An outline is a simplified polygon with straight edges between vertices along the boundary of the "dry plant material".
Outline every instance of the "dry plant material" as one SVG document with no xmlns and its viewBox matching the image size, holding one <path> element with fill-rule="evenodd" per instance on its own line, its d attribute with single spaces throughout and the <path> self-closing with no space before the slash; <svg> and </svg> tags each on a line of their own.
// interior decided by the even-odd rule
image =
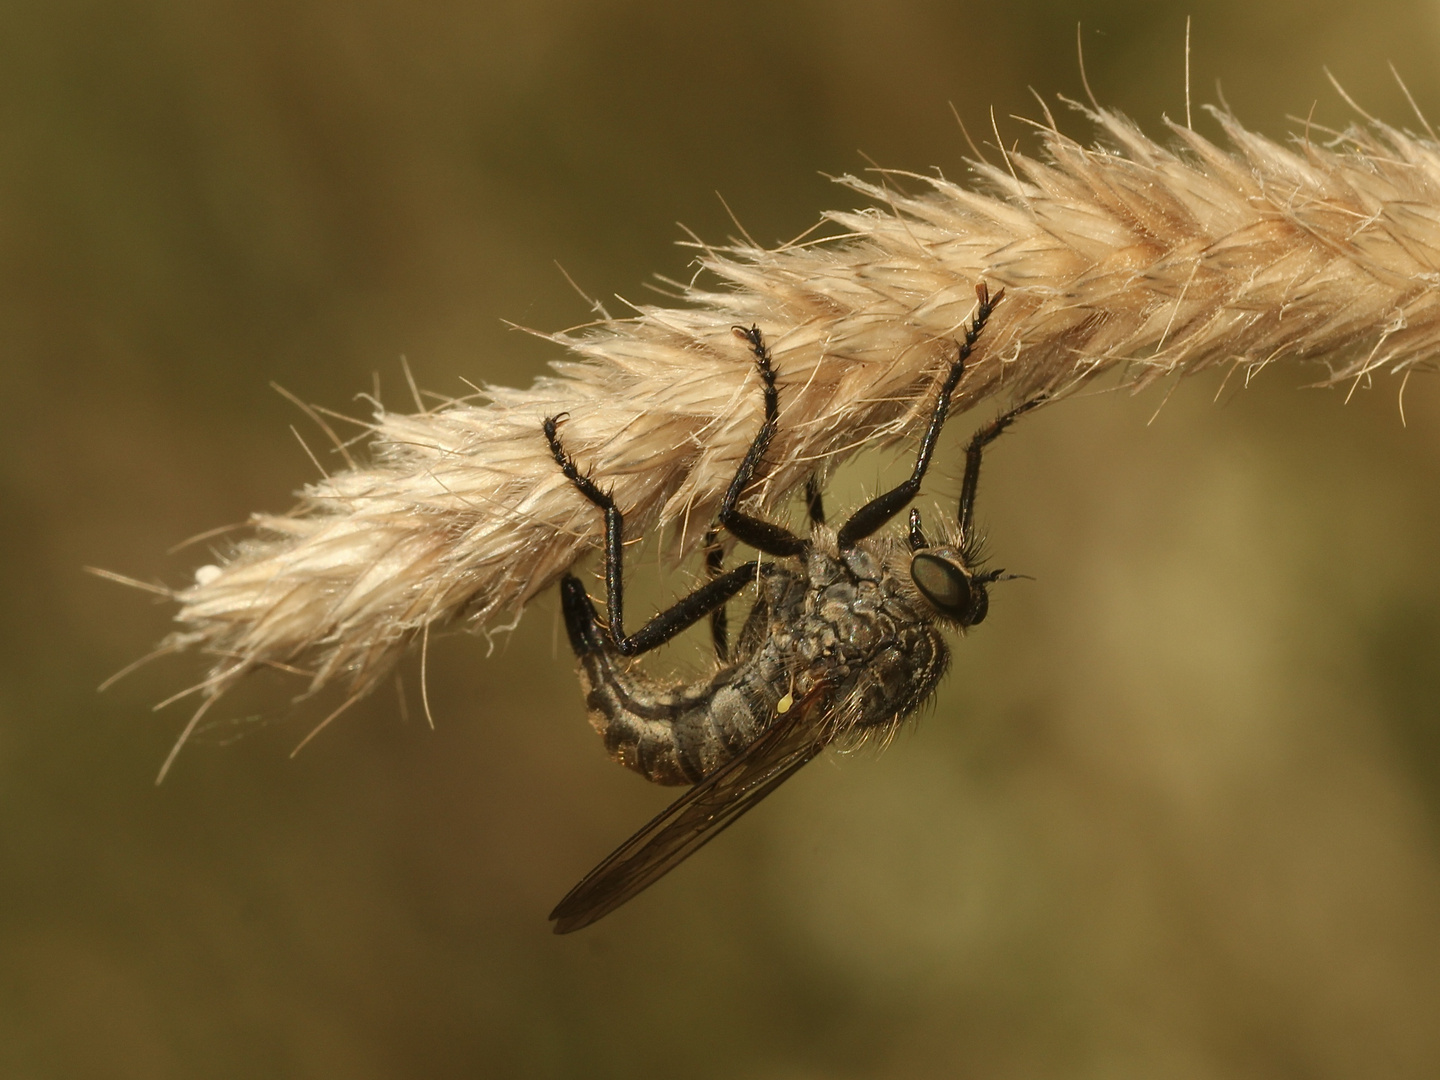
<svg viewBox="0 0 1440 1080">
<path fill-rule="evenodd" d="M 976 166 L 978 188 L 933 177 L 887 174 L 883 186 L 846 176 L 840 183 L 874 203 L 869 209 L 823 215 L 839 235 L 767 249 L 747 242 L 700 250 L 699 263 L 718 284 L 685 286 L 680 303 L 552 336 L 573 355 L 527 390 L 487 387 L 483 404 L 455 400 L 409 416 L 376 407 L 363 461 L 306 487 L 293 512 L 258 515 L 222 564 L 200 568 L 191 587 L 175 592 L 180 626 L 161 651 L 196 648 L 216 658 L 209 678 L 194 688 L 206 707 L 246 672 L 264 664 L 303 672 L 314 691 L 338 680 L 351 700 L 373 687 L 411 639 L 437 627 L 494 628 L 600 543 L 601 519 L 554 465 L 541 428 L 543 417 L 566 412 L 566 447 L 612 487 L 632 538 L 663 530 L 679 555 L 697 546 L 762 418 L 751 356 L 731 328 L 758 326 L 772 348 L 783 408 L 763 487 L 751 500 L 761 513 L 856 450 L 906 440 L 922 423 L 983 280 L 1008 295 L 955 397 L 957 412 L 996 397 L 1009 405 L 1045 391 L 1058 395 L 1111 368 L 1135 385 L 1227 364 L 1252 372 L 1278 358 L 1324 359 L 1332 381 L 1365 379 L 1374 370 L 1406 371 L 1429 360 L 1440 341 L 1440 143 L 1373 122 L 1318 142 L 1309 129 L 1283 147 L 1216 111 L 1230 150 L 1172 123 L 1170 148 L 1157 144 L 1116 113 L 1085 109 L 1104 146 L 1087 148 L 1050 125 L 1039 128 L 1043 152 Z M 892 178 L 920 192 L 897 194 Z"/>
</svg>

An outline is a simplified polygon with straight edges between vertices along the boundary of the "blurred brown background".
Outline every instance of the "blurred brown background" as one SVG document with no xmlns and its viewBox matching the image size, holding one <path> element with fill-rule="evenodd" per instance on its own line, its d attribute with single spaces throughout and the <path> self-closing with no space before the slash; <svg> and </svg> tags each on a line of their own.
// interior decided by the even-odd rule
<svg viewBox="0 0 1440 1080">
<path fill-rule="evenodd" d="M 167 633 L 171 608 L 80 572 L 88 564 L 180 585 L 208 552 L 169 546 L 259 508 L 282 509 L 314 470 L 287 428 L 305 421 L 267 383 L 357 413 L 374 374 L 398 406 L 404 353 L 424 387 L 463 394 L 463 380 L 528 383 L 556 353 L 501 320 L 553 330 L 587 317 L 555 261 L 591 293 L 644 299 L 649 274 L 687 275 L 677 219 L 713 239 L 733 233 L 716 188 L 760 241 L 786 239 L 850 196 L 820 176 L 884 165 L 964 176 L 966 149 L 946 102 L 979 134 L 993 105 L 1005 140 L 1029 138 L 1010 114 L 1039 112 L 1027 89 L 1080 96 L 1074 24 L 1083 21 L 1089 79 L 1098 96 L 1158 132 L 1162 114 L 1183 117 L 1183 24 L 1191 11 L 1196 104 L 1224 96 L 1249 125 L 1280 136 L 1289 113 L 1348 123 L 1323 64 L 1373 113 L 1417 126 L 1385 64 L 1393 59 L 1424 108 L 1440 118 L 1440 10 L 1432 3 L 976 3 L 965 0 L 698 5 L 587 0 L 522 2 L 9 2 L 0 41 L 0 611 L 0 1075 L 7 1077 L 1435 1077 L 1440 1066 L 1440 383 L 1412 378 L 1401 427 L 1393 378 L 1354 394 L 1299 389 L 1318 373 L 1280 366 L 1215 404 L 1218 377 L 1184 383 L 1150 426 L 1162 395 L 1092 394 L 1028 421 L 993 454 L 981 507 L 999 563 L 1038 578 L 999 589 L 989 622 L 964 642 L 936 708 L 884 755 L 822 760 L 662 885 L 585 934 L 555 939 L 543 916 L 581 874 L 671 796 L 610 764 L 588 728 L 548 598 L 494 654 L 464 635 L 433 644 L 428 675 L 437 731 L 419 719 L 415 658 L 403 670 L 408 713 L 388 689 L 355 709 L 292 762 L 287 752 L 334 701 L 289 704 L 295 684 L 261 680 L 231 700 L 158 791 L 150 781 L 186 714 L 149 707 L 197 676 L 194 659 L 160 661 L 97 697 L 95 685 Z M 853 466 L 831 504 L 874 488 L 882 461 Z M 953 491 L 961 422 L 930 491 Z"/>
</svg>

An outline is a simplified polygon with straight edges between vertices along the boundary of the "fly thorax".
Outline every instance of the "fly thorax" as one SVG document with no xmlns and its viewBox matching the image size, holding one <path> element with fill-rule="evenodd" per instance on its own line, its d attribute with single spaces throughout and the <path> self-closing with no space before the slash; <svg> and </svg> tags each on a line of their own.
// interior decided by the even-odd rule
<svg viewBox="0 0 1440 1080">
<path fill-rule="evenodd" d="M 882 578 L 884 563 L 883 551 L 871 549 L 877 542 L 872 540 L 844 553 L 843 557 L 846 567 L 853 576 L 861 580 L 878 581 Z"/>
<path fill-rule="evenodd" d="M 814 542 L 807 557 L 806 576 L 811 589 L 823 588 L 835 582 L 848 578 L 845 566 L 833 549 L 833 537 L 831 547 Z"/>
</svg>

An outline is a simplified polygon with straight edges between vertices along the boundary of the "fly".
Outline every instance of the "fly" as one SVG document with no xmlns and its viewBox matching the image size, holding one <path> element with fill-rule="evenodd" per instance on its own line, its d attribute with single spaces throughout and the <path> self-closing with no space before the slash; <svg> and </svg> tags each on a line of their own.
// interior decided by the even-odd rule
<svg viewBox="0 0 1440 1080">
<path fill-rule="evenodd" d="M 832 743 L 853 744 L 871 737 L 885 738 L 932 695 L 950 660 L 942 630 L 980 624 L 988 611 L 988 586 L 1005 575 L 1002 570 L 981 570 L 973 514 L 983 452 L 1016 418 L 1045 401 L 1043 394 L 1003 414 L 976 432 L 968 445 L 957 521 L 936 544 L 927 538 L 914 508 L 904 537 L 874 535 L 916 498 L 967 361 L 1003 291 L 991 296 L 983 283 L 977 286 L 977 308 L 943 380 L 909 479 L 858 508 L 837 530 L 827 525 L 820 491 L 813 481 L 805 487 L 810 533 L 806 538 L 736 508 L 759 469 L 777 428 L 778 398 L 770 353 L 758 328 L 734 330 L 753 352 L 764 393 L 764 421 L 728 488 L 706 545 L 707 582 L 631 634 L 624 633 L 622 515 L 608 492 L 579 469 L 559 441 L 559 417 L 546 418 L 542 428 L 556 463 L 580 493 L 604 514 L 607 620 L 602 622 L 582 582 L 568 573 L 561 581 L 562 608 L 590 718 L 613 758 L 656 783 L 693 786 L 578 882 L 549 915 L 558 934 L 581 929 L 621 906 L 707 843 Z M 709 615 L 719 670 L 695 684 L 664 685 L 633 669 L 626 661 L 654 649 Z M 724 604 L 752 583 L 759 594 L 731 652 Z M 718 529 L 779 561 L 751 561 L 724 572 Z"/>
</svg>

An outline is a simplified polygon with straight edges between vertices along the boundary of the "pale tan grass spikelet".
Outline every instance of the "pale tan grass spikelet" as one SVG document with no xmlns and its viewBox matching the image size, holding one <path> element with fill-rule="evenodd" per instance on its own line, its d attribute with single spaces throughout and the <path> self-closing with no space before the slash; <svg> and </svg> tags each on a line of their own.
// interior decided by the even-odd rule
<svg viewBox="0 0 1440 1080">
<path fill-rule="evenodd" d="M 194 646 L 218 658 L 200 693 L 209 700 L 259 664 L 306 669 L 314 689 L 340 679 L 354 695 L 369 689 L 411 638 L 434 623 L 484 629 L 502 609 L 517 611 L 600 540 L 602 519 L 557 470 L 540 431 L 543 417 L 564 412 L 566 449 L 616 495 L 632 537 L 665 528 L 684 550 L 696 545 L 760 422 L 762 405 L 751 354 L 732 334 L 733 325 L 759 326 L 773 351 L 783 409 L 759 503 L 772 506 L 807 477 L 860 447 L 904 439 L 917 428 L 982 282 L 1007 289 L 956 397 L 959 410 L 993 397 L 1015 402 L 1045 389 L 1058 393 L 1119 364 L 1137 384 L 1228 362 L 1258 368 L 1278 358 L 1324 358 L 1334 381 L 1412 367 L 1434 355 L 1440 335 L 1440 146 L 1377 123 L 1319 146 L 1308 132 L 1285 148 L 1216 113 L 1234 149 L 1225 151 L 1186 127 L 1170 125 L 1176 149 L 1161 147 L 1115 113 L 1088 111 L 1108 148 L 1088 148 L 1048 126 L 1037 158 L 1011 153 L 1003 167 L 977 166 L 984 191 L 929 177 L 904 176 L 914 195 L 848 177 L 841 182 L 875 203 L 870 209 L 824 215 L 841 236 L 767 250 L 747 242 L 701 252 L 700 262 L 721 284 L 685 287 L 682 307 L 649 309 L 554 337 L 575 356 L 527 390 L 487 388 L 488 404 L 454 402 L 411 416 L 377 409 L 366 463 L 311 484 L 289 515 L 260 515 L 223 566 L 204 569 L 178 597 L 182 627 L 164 647 Z"/>
</svg>

